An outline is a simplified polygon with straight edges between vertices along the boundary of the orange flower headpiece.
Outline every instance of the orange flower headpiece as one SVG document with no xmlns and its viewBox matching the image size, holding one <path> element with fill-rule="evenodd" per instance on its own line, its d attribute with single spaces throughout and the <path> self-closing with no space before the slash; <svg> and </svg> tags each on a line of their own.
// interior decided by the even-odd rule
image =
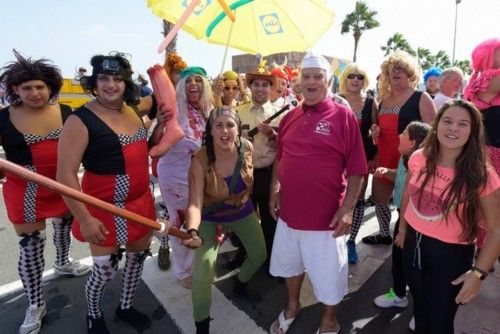
<svg viewBox="0 0 500 334">
<path fill-rule="evenodd" d="M 167 53 L 165 59 L 164 67 L 169 77 L 171 77 L 171 73 L 172 71 L 176 71 L 180 72 L 181 71 L 187 67 L 187 63 L 182 59 L 182 57 L 175 53 Z"/>
</svg>

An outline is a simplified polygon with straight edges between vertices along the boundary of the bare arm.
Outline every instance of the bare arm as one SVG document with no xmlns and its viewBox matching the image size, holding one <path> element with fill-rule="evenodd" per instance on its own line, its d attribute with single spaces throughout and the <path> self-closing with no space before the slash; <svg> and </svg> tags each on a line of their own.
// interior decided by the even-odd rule
<svg viewBox="0 0 500 334">
<path fill-rule="evenodd" d="M 409 179 L 410 181 L 412 173 L 408 170 L 406 179 L 402 194 L 401 201 L 399 220 L 399 226 L 398 233 L 394 241 L 394 242 L 398 247 L 403 248 L 404 246 L 405 239 L 407 227 L 407 222 L 404 217 L 408 204 L 409 200 L 408 189 Z"/>
<path fill-rule="evenodd" d="M 271 215 L 276 221 L 279 215 L 280 205 L 280 186 L 278 176 L 278 171 L 279 161 L 277 157 L 273 165 L 271 185 L 270 186 L 270 192 L 269 209 Z"/>
<path fill-rule="evenodd" d="M 200 163 L 197 158 L 192 158 L 188 176 L 189 180 L 189 195 L 188 206 L 186 212 L 185 228 L 190 231 L 191 229 L 198 230 L 201 220 L 201 213 L 203 205 L 203 198 L 205 182 L 204 181 L 204 174 Z M 194 248 L 201 246 L 201 239 L 197 238 L 195 233 L 192 233 L 192 238 L 183 241 L 183 244 L 189 247 Z"/>
<path fill-rule="evenodd" d="M 436 108 L 432 100 L 432 99 L 428 93 L 424 92 L 421 96 L 419 103 L 420 116 L 423 122 L 429 124 L 433 122 L 435 118 L 437 113 Z"/>
<path fill-rule="evenodd" d="M 395 169 L 391 169 L 384 167 L 379 167 L 375 170 L 374 175 L 374 177 L 384 177 L 392 181 L 394 181 L 396 176 L 397 170 Z"/>
<path fill-rule="evenodd" d="M 81 189 L 77 174 L 79 169 L 84 152 L 88 144 L 88 133 L 87 129 L 80 119 L 75 116 L 70 116 L 65 123 L 59 139 L 58 148 L 58 158 L 56 180 L 74 189 L 80 191 Z M 84 204 L 76 200 L 63 196 L 65 202 L 72 213 L 80 223 L 81 232 L 85 240 L 96 244 L 105 239 L 105 234 L 108 233 L 101 222 L 92 217 Z"/>
<path fill-rule="evenodd" d="M 139 103 L 137 106 L 140 116 L 145 116 L 149 114 L 151 110 L 153 104 L 152 95 L 150 95 L 141 98 Z"/>
<path fill-rule="evenodd" d="M 333 237 L 337 238 L 338 237 L 349 233 L 352 220 L 352 215 L 355 204 L 358 199 L 362 184 L 363 176 L 361 175 L 353 175 L 348 177 L 347 182 L 347 189 L 343 204 L 339 207 L 332 220 L 329 227 L 334 228 L 334 232 Z"/>
<path fill-rule="evenodd" d="M 480 270 L 487 273 L 494 263 L 500 254 L 500 223 L 498 219 L 500 215 L 500 189 L 488 195 L 480 198 L 481 211 L 488 227 L 488 237 L 484 246 L 483 246 L 479 255 L 474 265 Z M 463 284 L 458 294 L 455 299 L 456 303 L 466 303 L 472 300 L 478 293 L 482 282 L 475 274 L 470 271 L 468 271 L 452 282 L 455 285 Z"/>
</svg>

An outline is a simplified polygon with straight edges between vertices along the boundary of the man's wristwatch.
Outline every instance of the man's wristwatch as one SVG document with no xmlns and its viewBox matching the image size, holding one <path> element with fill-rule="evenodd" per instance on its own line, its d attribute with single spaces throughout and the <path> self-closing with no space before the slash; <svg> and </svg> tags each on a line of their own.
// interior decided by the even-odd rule
<svg viewBox="0 0 500 334">
<path fill-rule="evenodd" d="M 479 268 L 475 266 L 472 266 L 470 270 L 471 273 L 481 280 L 484 280 L 487 276 L 488 274 L 486 272 Z"/>
</svg>

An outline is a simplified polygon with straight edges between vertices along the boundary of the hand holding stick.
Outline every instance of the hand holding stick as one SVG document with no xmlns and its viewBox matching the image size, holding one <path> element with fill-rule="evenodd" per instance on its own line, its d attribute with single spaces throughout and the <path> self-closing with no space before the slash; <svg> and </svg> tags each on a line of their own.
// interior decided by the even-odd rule
<svg viewBox="0 0 500 334">
<path fill-rule="evenodd" d="M 97 208 L 117 216 L 118 216 L 158 231 L 163 234 L 168 228 L 168 234 L 174 236 L 183 240 L 191 238 L 189 234 L 171 227 L 166 226 L 164 222 L 152 220 L 127 210 L 115 206 L 109 203 L 67 186 L 54 180 L 39 174 L 33 172 L 23 167 L 9 161 L 0 158 L 0 169 L 6 172 L 26 180 L 48 188 L 55 192 L 79 201 L 83 203 Z"/>
</svg>

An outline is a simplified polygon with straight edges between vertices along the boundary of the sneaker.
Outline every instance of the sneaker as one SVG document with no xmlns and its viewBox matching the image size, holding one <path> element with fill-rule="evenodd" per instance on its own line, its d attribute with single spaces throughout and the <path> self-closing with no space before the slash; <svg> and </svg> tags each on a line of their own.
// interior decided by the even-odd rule
<svg viewBox="0 0 500 334">
<path fill-rule="evenodd" d="M 35 305 L 30 305 L 26 311 L 25 317 L 24 321 L 19 330 L 19 334 L 35 334 L 40 332 L 42 325 L 42 321 L 46 314 L 46 305 L 39 306 Z"/>
<path fill-rule="evenodd" d="M 104 318 L 101 314 L 101 317 L 95 319 L 87 315 L 87 322 L 88 334 L 109 334 L 109 331 L 104 320 Z"/>
<path fill-rule="evenodd" d="M 79 261 L 70 259 L 67 264 L 63 265 L 65 266 L 60 266 L 56 264 L 53 266 L 56 276 L 60 276 L 67 275 L 77 277 L 82 276 L 90 272 L 91 271 L 91 267 L 84 265 L 79 263 Z"/>
<path fill-rule="evenodd" d="M 169 259 L 170 253 L 170 252 L 169 248 L 161 248 L 160 246 L 158 254 L 158 265 L 160 269 L 165 271 L 169 269 L 171 265 L 170 258 Z"/>
<path fill-rule="evenodd" d="M 124 310 L 119 306 L 115 312 L 116 318 L 124 321 L 129 323 L 135 329 L 140 332 L 150 327 L 151 325 L 151 321 L 148 316 L 138 311 L 134 307 Z"/>
<path fill-rule="evenodd" d="M 415 317 L 413 316 L 410 321 L 409 324 L 409 329 L 414 332 L 415 330 Z"/>
<path fill-rule="evenodd" d="M 405 308 L 408 304 L 408 299 L 406 296 L 402 298 L 399 297 L 395 294 L 393 289 L 391 288 L 386 294 L 379 296 L 374 299 L 374 303 L 378 306 L 383 308 L 396 307 Z"/>
<path fill-rule="evenodd" d="M 375 235 L 368 236 L 363 238 L 362 241 L 367 244 L 376 244 L 391 245 L 392 243 L 392 238 L 389 236 L 383 236 L 379 234 Z"/>
<path fill-rule="evenodd" d="M 348 241 L 347 244 L 348 257 L 348 261 L 350 264 L 354 264 L 358 262 L 358 256 L 356 248 L 356 245 L 354 241 Z"/>
</svg>

